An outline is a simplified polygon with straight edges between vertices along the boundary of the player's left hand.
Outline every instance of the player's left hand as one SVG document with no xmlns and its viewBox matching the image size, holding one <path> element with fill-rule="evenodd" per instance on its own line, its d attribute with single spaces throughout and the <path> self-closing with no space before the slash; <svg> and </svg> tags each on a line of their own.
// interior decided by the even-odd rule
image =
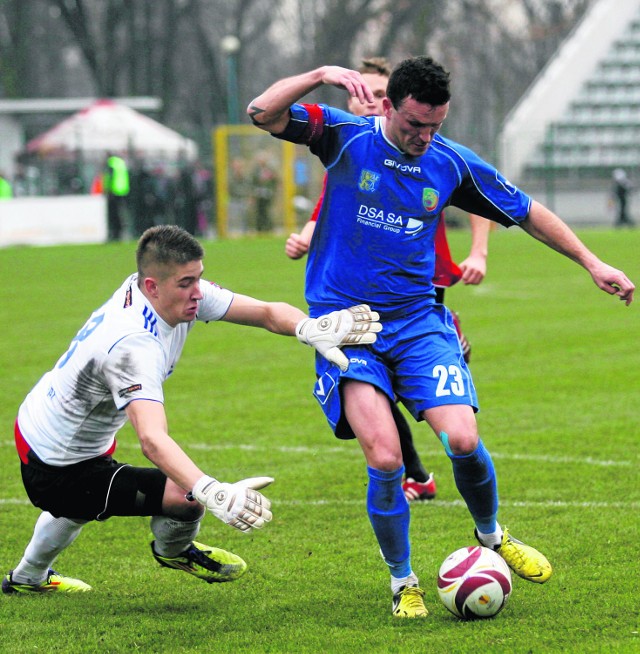
<svg viewBox="0 0 640 654">
<path fill-rule="evenodd" d="M 599 266 L 590 271 L 593 279 L 597 286 L 609 294 L 618 296 L 628 306 L 633 301 L 633 297 L 635 286 L 622 271 L 616 269 L 600 261 Z"/>
<path fill-rule="evenodd" d="M 347 358 L 339 348 L 345 345 L 362 344 L 369 344 L 374 343 L 377 337 L 376 333 L 382 331 L 382 326 L 379 321 L 379 314 L 371 310 L 368 305 L 362 304 L 350 308 L 332 312 L 318 318 L 306 318 L 300 321 L 296 327 L 296 335 L 299 341 L 313 347 L 328 360 L 337 366 L 344 372 L 348 369 L 349 363 Z"/>
<path fill-rule="evenodd" d="M 257 491 L 273 482 L 273 477 L 259 477 L 249 478 L 232 484 L 221 482 L 209 476 L 203 476 L 195 484 L 192 491 L 193 497 L 207 508 L 220 520 L 241 531 L 246 532 L 263 527 L 265 523 L 272 519 L 271 504 L 267 498 Z"/>
<path fill-rule="evenodd" d="M 485 257 L 470 255 L 458 265 L 462 273 L 461 281 L 466 285 L 477 285 L 482 282 L 486 274 L 487 266 Z"/>
<path fill-rule="evenodd" d="M 285 252 L 288 257 L 295 260 L 299 259 L 307 253 L 309 248 L 309 242 L 297 233 L 291 233 L 286 242 L 285 247 Z"/>
</svg>

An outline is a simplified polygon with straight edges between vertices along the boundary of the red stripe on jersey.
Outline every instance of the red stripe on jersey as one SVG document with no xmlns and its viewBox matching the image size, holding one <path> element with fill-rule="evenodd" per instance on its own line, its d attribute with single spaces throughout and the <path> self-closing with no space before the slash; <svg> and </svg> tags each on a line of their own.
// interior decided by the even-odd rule
<svg viewBox="0 0 640 654">
<path fill-rule="evenodd" d="M 326 188 L 327 178 L 326 172 L 323 179 L 323 186 L 322 190 L 315 207 L 309 221 L 316 222 L 317 221 L 323 202 Z"/>
<path fill-rule="evenodd" d="M 462 276 L 462 271 L 452 259 L 446 236 L 446 230 L 444 217 L 444 213 L 441 213 L 439 218 L 435 236 L 435 249 L 436 257 L 433 284 L 439 287 L 450 287 L 459 281 Z"/>
</svg>

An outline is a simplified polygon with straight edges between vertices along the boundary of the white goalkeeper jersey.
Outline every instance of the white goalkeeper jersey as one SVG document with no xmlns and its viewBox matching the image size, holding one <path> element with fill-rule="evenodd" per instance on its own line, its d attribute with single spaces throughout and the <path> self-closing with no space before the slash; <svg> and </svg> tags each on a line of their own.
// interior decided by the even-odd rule
<svg viewBox="0 0 640 654">
<path fill-rule="evenodd" d="M 160 318 L 137 286 L 137 274 L 131 275 L 106 303 L 94 312 L 72 341 L 69 348 L 52 369 L 44 375 L 28 395 L 19 409 L 18 422 L 22 435 L 38 457 L 47 464 L 59 466 L 68 465 L 101 455 L 113 449 L 116 433 L 128 418 L 123 410 L 134 398 L 164 402 L 163 383 L 172 373 L 181 354 L 187 335 L 197 320 L 206 322 L 222 319 L 234 298 L 232 292 L 201 279 L 200 286 L 203 294 L 195 320 L 172 327 Z"/>
</svg>

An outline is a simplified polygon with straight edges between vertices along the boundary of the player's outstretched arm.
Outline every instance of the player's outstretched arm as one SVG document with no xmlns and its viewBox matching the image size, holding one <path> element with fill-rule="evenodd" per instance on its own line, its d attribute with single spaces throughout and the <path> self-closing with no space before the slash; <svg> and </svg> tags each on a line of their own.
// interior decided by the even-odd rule
<svg viewBox="0 0 640 654">
<path fill-rule="evenodd" d="M 323 85 L 331 85 L 344 89 L 353 97 L 358 98 L 362 103 L 373 102 L 373 94 L 359 72 L 337 66 L 323 66 L 302 74 L 282 79 L 275 83 L 250 103 L 246 112 L 257 127 L 274 134 L 280 134 L 286 127 L 289 120 L 289 107 L 312 91 Z"/>
<path fill-rule="evenodd" d="M 296 336 L 300 342 L 311 346 L 326 358 L 344 371 L 348 369 L 348 359 L 339 349 L 345 345 L 370 344 L 376 341 L 377 335 L 382 329 L 377 312 L 371 311 L 367 305 L 360 305 L 337 311 L 312 319 L 295 307 L 286 303 L 278 302 L 264 302 L 248 296 L 236 294 L 223 320 L 248 326 L 261 327 L 275 333 L 283 335 Z"/>
<path fill-rule="evenodd" d="M 492 225 L 491 221 L 475 214 L 470 214 L 469 217 L 471 228 L 471 246 L 469 255 L 458 265 L 463 274 L 461 279 L 464 284 L 477 285 L 483 281 L 487 270 L 488 243 L 490 230 Z"/>
<path fill-rule="evenodd" d="M 150 400 L 134 400 L 124 409 L 140 441 L 144 455 L 181 488 L 189 498 L 196 500 L 222 521 L 244 532 L 263 527 L 265 523 L 271 520 L 270 501 L 257 491 L 274 480 L 270 477 L 259 477 L 243 480 L 234 484 L 224 483 L 206 475 L 168 434 L 166 416 L 163 404 Z"/>
<path fill-rule="evenodd" d="M 635 286 L 622 271 L 612 267 L 602 261 L 586 247 L 573 231 L 556 215 L 537 201 L 533 201 L 529 214 L 526 220 L 521 223 L 521 227 L 532 236 L 584 267 L 590 274 L 598 287 L 609 294 L 618 296 L 627 306 L 632 302 Z"/>
</svg>

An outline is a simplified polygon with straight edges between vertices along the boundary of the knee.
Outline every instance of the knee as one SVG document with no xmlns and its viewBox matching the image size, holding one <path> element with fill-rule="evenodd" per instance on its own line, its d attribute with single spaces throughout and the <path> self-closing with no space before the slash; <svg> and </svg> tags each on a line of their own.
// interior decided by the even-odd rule
<svg viewBox="0 0 640 654">
<path fill-rule="evenodd" d="M 183 489 L 182 489 L 169 479 L 167 479 L 162 502 L 163 515 L 175 519 L 183 521 L 194 521 L 200 519 L 204 513 L 204 508 L 199 502 L 191 500 L 187 500 Z"/>
<path fill-rule="evenodd" d="M 185 498 L 182 502 L 174 503 L 163 503 L 163 511 L 164 515 L 173 519 L 188 522 L 192 522 L 200 519 L 204 513 L 204 507 L 196 501 L 187 501 Z"/>
<path fill-rule="evenodd" d="M 363 446 L 366 460 L 368 465 L 375 469 L 386 472 L 392 472 L 401 467 L 403 463 L 402 454 L 399 445 L 396 447 L 386 444 L 384 440 L 379 440 Z"/>
<path fill-rule="evenodd" d="M 438 436 L 445 450 L 449 456 L 464 456 L 470 454 L 475 451 L 478 445 L 479 438 L 476 430 L 465 429 L 467 430 L 457 430 L 441 431 Z"/>
</svg>

